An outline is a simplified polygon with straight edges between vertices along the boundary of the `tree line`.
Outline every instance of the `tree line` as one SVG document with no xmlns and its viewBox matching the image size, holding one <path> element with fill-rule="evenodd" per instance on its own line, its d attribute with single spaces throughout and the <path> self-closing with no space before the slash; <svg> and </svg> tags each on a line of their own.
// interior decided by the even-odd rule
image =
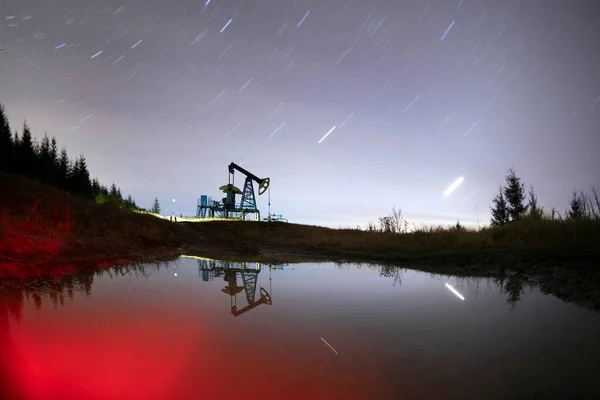
<svg viewBox="0 0 600 400">
<path fill-rule="evenodd" d="M 510 168 L 505 177 L 505 186 L 501 185 L 492 201 L 491 212 L 491 227 L 497 227 L 513 223 L 525 217 L 537 220 L 545 219 L 580 220 L 585 219 L 600 220 L 600 197 L 593 186 L 589 195 L 582 191 L 574 190 L 568 209 L 561 213 L 555 207 L 548 211 L 539 205 L 537 196 L 532 186 L 526 191 L 525 186 L 514 169 Z M 391 214 L 379 218 L 377 222 L 370 222 L 365 230 L 372 232 L 403 233 L 409 232 L 408 222 L 403 218 L 401 209 L 393 206 Z M 452 230 L 465 230 L 464 226 L 458 221 Z"/>
<path fill-rule="evenodd" d="M 492 215 L 491 220 L 491 226 L 501 226 L 509 224 L 528 216 L 535 219 L 549 218 L 550 219 L 568 219 L 572 220 L 589 219 L 600 220 L 600 199 L 595 188 L 591 187 L 591 195 L 588 195 L 582 191 L 573 190 L 569 208 L 564 213 L 560 213 L 556 208 L 552 208 L 550 212 L 546 212 L 538 203 L 537 197 L 531 185 L 527 194 L 526 194 L 524 185 L 514 169 L 510 168 L 505 178 L 505 186 L 500 186 L 497 194 L 492 201 L 491 212 Z"/>
<path fill-rule="evenodd" d="M 91 179 L 85 157 L 81 155 L 74 159 L 70 158 L 65 147 L 59 149 L 55 137 L 49 138 L 46 133 L 39 142 L 32 134 L 25 120 L 20 133 L 16 130 L 12 132 L 4 107 L 0 103 L 0 171 L 35 179 L 68 192 L 100 203 L 113 202 L 124 208 L 131 210 L 147 211 L 137 205 L 131 196 L 124 197 L 120 189 L 114 182 L 108 187 L 102 184 L 95 178 Z"/>
</svg>

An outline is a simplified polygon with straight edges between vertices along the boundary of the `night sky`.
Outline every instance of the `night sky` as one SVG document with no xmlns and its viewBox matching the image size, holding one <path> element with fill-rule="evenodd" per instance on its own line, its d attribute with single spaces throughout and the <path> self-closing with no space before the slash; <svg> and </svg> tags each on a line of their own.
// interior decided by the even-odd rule
<svg viewBox="0 0 600 400">
<path fill-rule="evenodd" d="M 26 119 L 37 137 L 49 133 L 74 156 L 85 154 L 92 175 L 108 186 L 113 180 L 142 207 L 149 207 L 157 195 L 168 213 L 195 214 L 196 199 L 203 193 L 221 199 L 218 187 L 227 182 L 227 166 L 232 160 L 260 177 L 271 177 L 271 210 L 296 222 L 335 226 L 357 226 L 387 214 L 395 204 L 411 223 L 488 223 L 490 202 L 511 165 L 528 185 L 533 184 L 543 206 L 566 209 L 573 189 L 600 188 L 600 1 L 400 0 L 220 0 L 184 1 L 1 0 L 0 11 L 0 98 L 15 129 Z M 465 180 L 449 197 L 442 194 L 461 175 Z M 258 202 L 264 217 L 267 213 L 266 194 Z"/>
</svg>

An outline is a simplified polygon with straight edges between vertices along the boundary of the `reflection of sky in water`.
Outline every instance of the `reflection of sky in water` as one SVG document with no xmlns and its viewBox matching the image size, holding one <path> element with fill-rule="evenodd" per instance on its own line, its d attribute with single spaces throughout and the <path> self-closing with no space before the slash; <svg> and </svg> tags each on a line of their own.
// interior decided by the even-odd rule
<svg viewBox="0 0 600 400">
<path fill-rule="evenodd" d="M 222 276 L 203 283 L 196 260 L 182 259 L 179 263 L 153 272 L 148 278 L 136 278 L 135 274 L 94 277 L 90 298 L 78 292 L 60 308 L 45 298 L 39 313 L 32 302 L 25 300 L 20 324 L 0 325 L 0 335 L 6 355 L 2 363 L 15 363 L 13 380 L 28 387 L 33 398 L 50 398 L 41 394 L 55 392 L 63 398 L 179 399 L 192 398 L 377 398 L 422 397 L 501 398 L 514 395 L 532 396 L 537 391 L 556 394 L 567 387 L 570 394 L 593 387 L 595 363 L 600 353 L 596 339 L 600 333 L 600 316 L 527 288 L 513 309 L 491 280 L 460 280 L 406 270 L 395 278 L 380 276 L 377 268 L 340 268 L 330 264 L 291 265 L 275 271 L 263 266 L 258 278 L 255 301 L 260 298 L 259 287 L 265 288 L 272 296 L 272 305 L 262 304 L 235 318 L 231 314 L 232 298 L 220 290 L 228 284 Z M 238 310 L 248 305 L 243 291 L 236 296 Z M 446 282 L 465 298 L 464 302 L 446 287 Z M 12 304 L 5 292 L 2 302 Z M 238 274 L 238 286 L 244 286 Z"/>
</svg>

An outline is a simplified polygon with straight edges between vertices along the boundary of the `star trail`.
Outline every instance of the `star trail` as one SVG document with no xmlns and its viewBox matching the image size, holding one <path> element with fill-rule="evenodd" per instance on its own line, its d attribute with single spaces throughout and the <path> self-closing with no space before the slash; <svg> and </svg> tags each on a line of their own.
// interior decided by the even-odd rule
<svg viewBox="0 0 600 400">
<path fill-rule="evenodd" d="M 144 207 L 157 195 L 173 213 L 193 214 L 200 194 L 219 197 L 218 187 L 226 183 L 228 162 L 235 161 L 259 176 L 272 177 L 272 211 L 285 214 L 291 221 L 333 226 L 356 226 L 385 215 L 397 204 L 411 223 L 488 223 L 489 206 L 508 168 L 514 167 L 527 186 L 533 185 L 543 206 L 566 208 L 573 190 L 600 186 L 600 131 L 600 61 L 596 44 L 600 43 L 600 1 L 397 0 L 258 1 L 236 0 L 176 1 L 4 0 L 0 6 L 0 98 L 15 130 L 26 118 L 35 136 L 52 135 L 74 155 L 85 154 L 91 173 L 107 185 L 114 181 Z M 465 180 L 444 197 L 445 189 L 459 177 Z M 258 207 L 265 208 L 267 199 L 260 199 Z"/>
</svg>

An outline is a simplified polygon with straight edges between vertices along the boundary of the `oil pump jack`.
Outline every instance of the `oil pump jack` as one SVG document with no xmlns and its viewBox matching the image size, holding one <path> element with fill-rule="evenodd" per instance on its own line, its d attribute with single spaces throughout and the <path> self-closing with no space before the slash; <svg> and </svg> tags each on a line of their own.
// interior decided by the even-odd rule
<svg viewBox="0 0 600 400">
<path fill-rule="evenodd" d="M 236 317 L 259 306 L 260 304 L 272 305 L 272 300 L 268 291 L 260 286 L 260 298 L 256 301 L 256 290 L 258 274 L 261 272 L 261 263 L 256 263 L 255 267 L 250 267 L 244 262 L 232 262 L 220 261 L 199 257 L 195 257 L 198 262 L 198 267 L 203 281 L 208 281 L 217 277 L 223 276 L 226 286 L 220 290 L 229 295 L 231 300 L 231 314 Z M 240 308 L 237 305 L 237 295 L 243 291 L 245 291 L 247 306 Z M 243 286 L 238 286 L 238 274 L 241 275 Z"/>
<path fill-rule="evenodd" d="M 256 221 L 260 221 L 260 212 L 257 208 L 253 182 L 255 182 L 259 185 L 258 195 L 262 195 L 268 190 L 270 183 L 270 178 L 260 178 L 243 168 L 232 162 L 228 167 L 229 176 L 228 183 L 219 188 L 225 195 L 221 202 L 213 200 L 206 195 L 202 195 L 198 202 L 197 213 L 197 218 L 213 218 L 217 217 L 226 218 L 238 218 L 245 219 L 248 214 L 254 213 Z M 236 170 L 245 176 L 243 191 L 236 187 L 234 180 Z M 239 204 L 236 204 L 236 195 L 241 195 L 241 200 Z"/>
</svg>

